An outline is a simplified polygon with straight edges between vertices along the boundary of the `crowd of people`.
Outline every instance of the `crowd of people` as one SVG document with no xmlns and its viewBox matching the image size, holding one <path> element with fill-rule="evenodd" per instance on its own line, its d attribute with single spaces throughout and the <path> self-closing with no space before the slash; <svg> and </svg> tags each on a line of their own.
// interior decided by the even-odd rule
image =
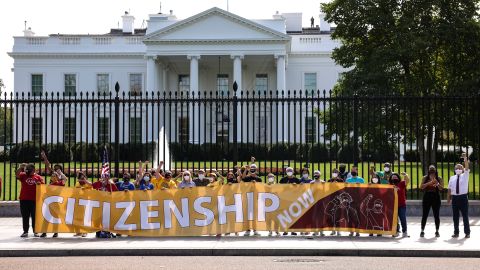
<svg viewBox="0 0 480 270">
<path fill-rule="evenodd" d="M 174 176 L 173 171 L 163 169 L 164 162 L 160 162 L 155 169 L 147 169 L 149 162 L 139 162 L 136 173 L 133 177 L 130 173 L 124 171 L 122 179 L 110 178 L 110 173 L 102 173 L 99 179 L 93 183 L 89 181 L 85 172 L 81 171 L 77 172 L 75 188 L 90 189 L 108 192 L 127 192 L 137 190 L 158 190 L 191 188 L 205 186 L 213 187 L 221 185 L 230 185 L 242 182 L 263 182 L 259 175 L 259 171 L 252 157 L 252 164 L 244 166 L 236 166 L 223 175 L 213 168 L 208 174 L 202 168 L 194 172 L 186 170 Z M 393 185 L 398 195 L 398 217 L 400 221 L 397 227 L 397 232 L 394 236 L 410 237 L 407 230 L 407 218 L 406 214 L 407 204 L 406 190 L 410 182 L 410 177 L 405 172 L 399 173 L 393 172 L 391 163 L 383 163 L 383 171 L 375 171 L 374 167 L 369 168 L 369 182 L 359 176 L 358 168 L 354 166 L 348 172 L 346 164 L 340 164 L 338 168 L 332 168 L 331 179 L 322 179 L 321 171 L 315 170 L 312 175 L 308 168 L 302 168 L 300 178 L 296 176 L 295 170 L 291 167 L 285 168 L 285 176 L 279 180 L 278 184 L 310 184 L 333 183 L 366 183 L 382 185 Z M 448 203 L 452 205 L 454 228 L 453 238 L 459 237 L 459 215 L 461 211 L 463 219 L 465 237 L 470 238 L 470 232 L 468 210 L 468 195 L 469 163 L 466 155 L 462 154 L 463 164 L 455 164 L 455 175 L 451 177 L 448 183 Z M 16 176 L 21 183 L 20 204 L 23 226 L 21 237 L 28 237 L 30 218 L 33 231 L 35 226 L 35 211 L 36 185 L 45 184 L 44 179 L 37 173 L 33 164 L 20 164 Z M 439 231 L 440 223 L 439 213 L 441 202 L 440 193 L 444 187 L 444 182 L 433 165 L 428 168 L 428 174 L 423 177 L 421 184 L 421 188 L 424 192 L 422 203 L 423 211 L 420 238 L 425 236 L 424 230 L 430 209 L 433 210 L 435 222 L 435 237 L 440 237 Z M 64 186 L 68 180 L 61 165 L 57 164 L 52 167 L 46 156 L 42 151 L 41 156 L 45 164 L 46 173 L 50 178 L 49 185 Z M 269 172 L 265 182 L 269 185 L 276 184 L 276 176 Z M 112 237 L 121 236 L 105 232 L 97 232 L 96 237 Z M 312 233 L 300 233 L 305 236 L 325 236 L 324 231 Z M 256 230 L 247 230 L 243 236 L 260 235 Z M 35 233 L 34 237 L 47 237 L 46 233 L 39 234 Z M 76 233 L 75 237 L 86 237 L 86 233 Z M 333 231 L 330 235 L 342 235 L 337 231 Z M 268 235 L 273 237 L 273 232 L 269 231 Z M 52 237 L 58 237 L 58 233 L 54 233 Z M 279 231 L 274 233 L 278 236 L 281 235 Z M 298 235 L 294 231 L 290 235 Z M 288 235 L 285 231 L 282 235 Z M 355 233 L 350 233 L 351 237 Z"/>
</svg>

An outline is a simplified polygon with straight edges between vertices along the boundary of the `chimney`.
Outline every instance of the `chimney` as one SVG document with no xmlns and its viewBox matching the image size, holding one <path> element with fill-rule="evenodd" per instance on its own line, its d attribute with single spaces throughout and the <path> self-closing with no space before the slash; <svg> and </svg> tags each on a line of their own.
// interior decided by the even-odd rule
<svg viewBox="0 0 480 270">
<path fill-rule="evenodd" d="M 31 27 L 29 27 L 22 32 L 24 32 L 24 36 L 27 37 L 31 37 L 35 35 L 36 34 L 32 31 Z"/>
<path fill-rule="evenodd" d="M 325 19 L 325 13 L 321 12 L 319 16 L 320 31 L 323 31 L 330 32 L 331 28 L 330 29 L 330 25 Z"/>
<path fill-rule="evenodd" d="M 135 20 L 134 16 L 130 15 L 129 14 L 126 10 L 125 13 L 122 17 L 122 28 L 123 26 L 122 32 L 125 33 L 133 33 L 134 31 L 134 20 Z"/>
</svg>

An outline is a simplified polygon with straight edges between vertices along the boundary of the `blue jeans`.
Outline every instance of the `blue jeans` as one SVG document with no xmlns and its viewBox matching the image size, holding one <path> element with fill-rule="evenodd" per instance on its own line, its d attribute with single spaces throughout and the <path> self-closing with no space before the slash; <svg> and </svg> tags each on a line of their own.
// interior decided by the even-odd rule
<svg viewBox="0 0 480 270">
<path fill-rule="evenodd" d="M 453 214 L 454 230 L 454 234 L 459 234 L 459 212 L 461 212 L 463 218 L 464 232 L 466 235 L 470 234 L 470 230 L 468 212 L 468 198 L 467 194 L 463 194 L 465 195 L 453 195 L 452 198 L 452 208 Z"/>
<path fill-rule="evenodd" d="M 406 210 L 406 206 L 402 206 L 404 207 L 398 207 L 398 218 L 399 218 L 402 229 L 402 233 L 408 232 L 407 231 L 407 227 Z M 397 223 L 397 232 L 400 232 L 400 227 Z"/>
</svg>

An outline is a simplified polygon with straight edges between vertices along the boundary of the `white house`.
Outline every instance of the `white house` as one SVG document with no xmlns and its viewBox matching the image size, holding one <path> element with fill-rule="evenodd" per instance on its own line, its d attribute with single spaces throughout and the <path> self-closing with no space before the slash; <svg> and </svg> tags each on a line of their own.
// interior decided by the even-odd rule
<svg viewBox="0 0 480 270">
<path fill-rule="evenodd" d="M 203 91 L 218 91 L 232 94 L 232 85 L 236 81 L 240 90 L 274 91 L 278 90 L 331 89 L 344 69 L 331 60 L 331 52 L 339 43 L 332 40 L 330 25 L 324 21 L 322 13 L 315 19 L 321 23 L 313 27 L 302 27 L 302 13 L 274 14 L 272 19 L 258 20 L 249 20 L 218 8 L 212 8 L 181 21 L 171 14 L 150 14 L 147 29 L 134 29 L 134 17 L 126 12 L 122 17 L 123 27 L 102 35 L 87 35 L 54 34 L 47 36 L 35 36 L 31 30 L 24 31 L 24 36 L 14 37 L 14 46 L 9 54 L 14 60 L 14 93 L 29 93 L 34 100 L 45 92 L 56 92 L 72 98 L 74 93 L 87 92 L 103 95 L 113 91 L 115 83 L 119 83 L 122 91 L 138 92 L 153 91 L 188 91 L 196 93 Z M 97 141 L 102 138 L 113 139 L 111 106 L 99 104 L 81 108 L 46 106 L 38 105 L 14 111 L 24 124 L 13 127 L 17 141 L 40 140 L 46 143 L 53 141 Z M 144 141 L 158 140 L 160 131 L 165 125 L 167 135 L 174 141 L 186 137 L 193 143 L 216 141 L 223 130 L 236 128 L 231 122 L 223 123 L 220 128 L 205 115 L 204 106 L 197 109 L 204 115 L 197 120 L 184 108 L 168 108 L 163 116 L 149 106 L 128 110 L 123 110 L 120 120 L 122 142 L 132 140 L 132 134 Z M 277 121 L 264 121 L 268 114 L 262 115 L 263 108 L 254 107 L 251 111 L 243 110 L 239 118 L 255 113 L 259 120 L 251 129 L 259 133 L 251 139 L 245 128 L 239 130 L 243 140 L 265 142 L 277 139 L 276 132 L 287 129 Z M 305 122 L 312 121 L 308 108 L 298 108 L 297 117 L 305 117 L 297 127 L 306 131 L 289 138 L 278 138 L 278 140 L 309 141 L 305 137 L 321 127 L 313 125 L 307 126 Z M 287 116 L 293 112 L 269 107 L 277 115 Z M 165 119 L 170 119 L 177 130 L 173 132 L 166 124 Z M 141 132 L 148 125 L 154 132 Z M 207 103 L 205 109 L 214 110 Z M 80 127 L 91 131 L 79 131 Z M 64 120 L 59 122 L 57 115 Z"/>
</svg>

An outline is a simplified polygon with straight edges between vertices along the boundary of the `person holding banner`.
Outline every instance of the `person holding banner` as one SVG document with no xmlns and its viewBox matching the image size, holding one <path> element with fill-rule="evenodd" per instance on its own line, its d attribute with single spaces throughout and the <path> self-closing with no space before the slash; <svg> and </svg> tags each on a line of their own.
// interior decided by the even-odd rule
<svg viewBox="0 0 480 270">
<path fill-rule="evenodd" d="M 75 188 L 84 189 L 93 189 L 92 184 L 87 178 L 84 172 L 83 171 L 79 171 L 77 174 L 77 181 L 75 185 Z M 76 237 L 85 237 L 88 235 L 85 233 L 77 233 L 72 236 Z"/>
<path fill-rule="evenodd" d="M 409 184 L 410 180 L 409 176 L 406 172 L 402 172 L 401 175 L 402 177 L 396 173 L 390 173 L 389 183 L 394 186 L 395 190 L 397 191 L 398 197 L 398 218 L 399 218 L 402 230 L 402 237 L 410 237 L 408 234 L 407 229 L 406 206 L 406 190 Z M 392 237 L 399 237 L 400 227 L 397 223 L 397 233 Z"/>
<path fill-rule="evenodd" d="M 199 169 L 197 172 L 197 178 L 193 179 L 193 183 L 194 182 L 196 187 L 201 186 L 206 186 L 210 183 L 209 182 L 207 178 L 205 178 L 205 171 L 203 169 Z"/>
<path fill-rule="evenodd" d="M 285 171 L 287 175 L 287 176 L 284 177 L 280 179 L 279 183 L 282 184 L 300 184 L 300 179 L 294 176 L 294 169 L 291 167 L 287 167 Z M 295 232 L 291 232 L 292 237 L 293 236 L 295 236 L 298 234 Z M 284 237 L 285 236 L 289 234 L 287 232 L 283 232 Z"/>
<path fill-rule="evenodd" d="M 365 181 L 362 177 L 358 176 L 358 168 L 355 166 L 351 168 L 351 173 L 350 171 L 351 177 L 346 180 L 346 183 L 354 183 L 361 184 L 365 182 Z"/>
<path fill-rule="evenodd" d="M 339 177 L 343 179 L 344 183 L 349 177 L 351 177 L 350 171 L 346 170 L 346 164 L 341 163 L 340 165 L 339 163 Z"/>
<path fill-rule="evenodd" d="M 426 222 L 431 208 L 433 211 L 436 231 L 435 233 L 435 237 L 440 237 L 439 231 L 440 223 L 440 216 L 439 218 L 441 204 L 440 191 L 442 191 L 444 186 L 442 178 L 438 176 L 438 173 L 434 165 L 430 165 L 428 170 L 428 174 L 423 177 L 421 186 L 420 187 L 424 192 L 422 203 L 423 213 L 422 211 L 421 230 L 420 237 L 424 237 L 425 233 L 424 232 Z"/>
<path fill-rule="evenodd" d="M 369 173 L 372 178 L 372 179 L 376 176 L 377 176 L 379 181 L 378 183 L 381 184 L 389 184 L 389 180 L 391 175 L 392 175 L 391 164 L 387 162 L 385 163 L 384 164 L 383 171 L 376 172 L 374 166 L 371 167 Z"/>
<path fill-rule="evenodd" d="M 451 238 L 459 238 L 459 212 L 461 212 L 463 219 L 465 238 L 470 238 L 470 231 L 468 211 L 468 198 L 469 168 L 469 164 L 467 154 L 463 153 L 461 158 L 463 159 L 464 165 L 458 164 L 455 165 L 455 175 L 450 178 L 448 186 L 448 203 L 452 205 L 454 228 L 454 233 Z"/>
<path fill-rule="evenodd" d="M 302 175 L 300 179 L 300 183 L 309 183 L 313 181 L 310 177 L 309 174 L 309 169 L 304 167 L 302 170 Z"/>
<path fill-rule="evenodd" d="M 331 178 L 326 182 L 331 183 L 337 183 L 341 182 L 340 183 L 344 182 L 343 178 L 340 177 L 339 170 L 336 168 L 335 167 L 332 171 Z"/>
<path fill-rule="evenodd" d="M 267 185 L 274 185 L 275 183 L 275 175 L 271 173 L 270 172 L 267 176 Z M 273 235 L 273 231 L 269 231 L 268 234 L 269 237 L 272 237 Z M 277 230 L 275 233 L 278 238 L 280 235 L 280 234 Z"/>
<path fill-rule="evenodd" d="M 128 173 L 124 173 L 123 176 L 123 181 L 119 181 L 117 184 L 117 189 L 120 191 L 124 191 L 126 192 L 135 190 L 135 186 L 134 184 L 130 182 L 131 175 Z"/>
<path fill-rule="evenodd" d="M 165 174 L 163 177 L 159 176 L 155 179 L 156 181 L 151 183 L 154 185 L 156 191 L 157 190 L 173 189 L 177 188 L 177 183 L 172 178 L 172 172 L 166 169 Z"/>
<path fill-rule="evenodd" d="M 178 188 L 182 189 L 188 187 L 188 188 L 192 188 L 195 187 L 195 183 L 192 181 L 190 172 L 187 170 L 185 170 L 182 175 L 182 181 L 178 184 Z"/>
<path fill-rule="evenodd" d="M 16 173 L 16 177 L 21 183 L 20 198 L 19 196 L 21 216 L 22 215 L 23 232 L 20 237 L 24 238 L 28 237 L 29 225 L 29 221 L 31 217 L 32 223 L 32 228 L 33 232 L 35 232 L 35 220 L 36 198 L 36 186 L 45 183 L 42 177 L 35 172 L 35 167 L 32 163 L 24 166 L 22 164 Z M 36 232 L 34 234 L 35 238 L 39 236 Z"/>
<path fill-rule="evenodd" d="M 92 184 L 92 188 L 96 190 L 102 191 L 113 192 L 118 191 L 118 189 L 114 182 L 105 174 L 103 174 L 102 177 Z"/>
</svg>

